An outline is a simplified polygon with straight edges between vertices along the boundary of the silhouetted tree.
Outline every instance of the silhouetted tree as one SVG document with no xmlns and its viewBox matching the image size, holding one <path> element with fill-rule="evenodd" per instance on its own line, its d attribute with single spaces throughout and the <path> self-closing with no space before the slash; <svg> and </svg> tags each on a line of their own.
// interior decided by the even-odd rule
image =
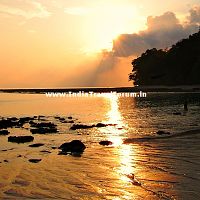
<svg viewBox="0 0 200 200">
<path fill-rule="evenodd" d="M 129 80 L 131 80 L 137 85 L 183 85 L 200 84 L 200 77 L 199 79 L 200 71 L 200 29 L 199 32 L 189 36 L 189 38 L 181 40 L 174 45 L 168 50 L 158 50 L 155 48 L 148 50 L 139 57 L 131 62 L 133 67 L 132 73 L 129 74 Z"/>
</svg>

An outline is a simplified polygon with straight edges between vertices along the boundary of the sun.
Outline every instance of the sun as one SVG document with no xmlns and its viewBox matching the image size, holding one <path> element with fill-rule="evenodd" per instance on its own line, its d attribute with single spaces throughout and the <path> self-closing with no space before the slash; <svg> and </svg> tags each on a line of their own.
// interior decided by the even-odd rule
<svg viewBox="0 0 200 200">
<path fill-rule="evenodd" d="M 83 33 L 84 32 L 87 38 L 87 45 L 86 49 L 88 49 L 88 51 L 98 51 L 102 49 L 112 50 L 113 42 L 113 40 L 123 33 L 132 33 L 136 31 L 137 31 L 137 29 L 138 25 L 133 23 L 134 19 L 139 16 L 138 12 L 136 8 L 132 6 L 126 5 L 120 4 L 122 5 L 109 4 L 111 5 L 107 4 L 105 5 L 101 5 L 90 10 L 92 11 L 88 14 L 85 24 Z"/>
</svg>

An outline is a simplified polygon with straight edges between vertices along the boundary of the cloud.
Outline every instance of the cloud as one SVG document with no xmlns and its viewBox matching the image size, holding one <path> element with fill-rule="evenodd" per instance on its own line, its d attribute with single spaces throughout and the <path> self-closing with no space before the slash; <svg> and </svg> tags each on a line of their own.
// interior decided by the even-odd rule
<svg viewBox="0 0 200 200">
<path fill-rule="evenodd" d="M 10 0 L 0 2 L 0 13 L 11 15 L 20 16 L 27 19 L 38 18 L 46 18 L 50 16 L 51 14 L 51 13 L 47 11 L 45 7 L 40 3 L 35 1 L 27 0 L 21 0 L 12 1 Z"/>
<path fill-rule="evenodd" d="M 120 57 L 126 57 L 132 55 L 139 55 L 147 49 L 154 48 L 165 48 L 169 47 L 181 39 L 187 37 L 194 32 L 198 31 L 198 26 L 200 22 L 200 7 L 195 7 L 190 10 L 189 16 L 187 18 L 187 23 L 182 24 L 173 12 L 167 12 L 162 15 L 154 17 L 150 15 L 147 19 L 147 29 L 136 34 L 123 34 L 118 37 L 113 43 L 113 51 L 115 56 Z"/>
<path fill-rule="evenodd" d="M 190 11 L 190 16 L 188 18 L 191 24 L 192 23 L 198 23 L 196 24 L 200 25 L 200 6 L 194 6 Z"/>
</svg>

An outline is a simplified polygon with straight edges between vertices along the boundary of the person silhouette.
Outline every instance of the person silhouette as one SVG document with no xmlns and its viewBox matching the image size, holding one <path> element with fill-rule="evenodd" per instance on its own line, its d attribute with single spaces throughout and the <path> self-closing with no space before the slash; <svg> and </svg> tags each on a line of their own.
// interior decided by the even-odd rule
<svg viewBox="0 0 200 200">
<path fill-rule="evenodd" d="M 184 111 L 188 111 L 188 104 L 187 99 L 184 103 Z"/>
</svg>

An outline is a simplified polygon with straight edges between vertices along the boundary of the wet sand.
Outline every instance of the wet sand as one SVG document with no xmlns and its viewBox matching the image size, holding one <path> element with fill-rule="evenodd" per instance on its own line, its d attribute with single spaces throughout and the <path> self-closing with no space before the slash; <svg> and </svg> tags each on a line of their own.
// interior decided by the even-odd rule
<svg viewBox="0 0 200 200">
<path fill-rule="evenodd" d="M 1 190 L 0 195 L 1 199 L 25 199 L 29 198 L 44 199 L 127 199 L 200 199 L 199 187 L 200 177 L 200 150 L 199 146 L 200 138 L 200 130 L 188 131 L 184 133 L 174 134 L 174 136 L 164 137 L 157 136 L 144 140 L 119 137 L 109 137 L 114 144 L 108 147 L 99 145 L 99 141 L 104 139 L 104 137 L 92 138 L 90 134 L 79 133 L 77 130 L 72 133 L 67 133 L 63 132 L 55 134 L 34 134 L 34 141 L 29 143 L 20 144 L 10 143 L 6 139 L 11 135 L 31 135 L 29 125 L 25 124 L 22 128 L 8 128 L 10 134 L 7 136 L 0 136 L 1 141 L 0 154 L 0 184 Z M 76 139 L 82 140 L 87 147 L 83 154 L 79 157 L 68 155 L 58 155 L 59 151 L 58 147 L 64 142 L 73 140 Z M 62 123 L 54 116 L 42 118 L 42 122 L 49 121 L 62 125 Z M 29 147 L 29 144 L 41 143 L 45 145 L 36 147 Z M 37 163 L 31 163 L 29 159 L 42 159 Z"/>
</svg>

